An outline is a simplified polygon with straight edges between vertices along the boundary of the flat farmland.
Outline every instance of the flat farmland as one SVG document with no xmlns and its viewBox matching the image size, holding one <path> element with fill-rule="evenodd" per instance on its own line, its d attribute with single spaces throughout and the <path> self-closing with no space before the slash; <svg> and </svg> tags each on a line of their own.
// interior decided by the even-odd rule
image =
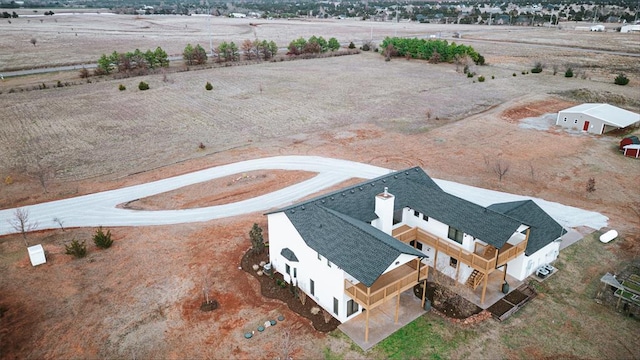
<svg viewBox="0 0 640 360">
<path fill-rule="evenodd" d="M 600 212 L 610 217 L 609 226 L 620 231 L 620 238 L 603 248 L 594 235 L 560 255 L 561 271 L 538 289 L 544 294 L 507 323 L 486 322 L 468 329 L 427 314 L 435 338 L 447 343 L 447 351 L 426 347 L 422 357 L 465 358 L 477 356 L 507 358 L 560 356 L 638 358 L 637 322 L 592 301 L 599 276 L 639 257 L 638 227 L 640 161 L 621 156 L 616 147 L 623 134 L 640 134 L 638 129 L 598 137 L 555 128 L 548 115 L 578 103 L 589 101 L 612 102 L 634 111 L 640 110 L 639 57 L 596 50 L 639 52 L 633 36 L 611 32 L 601 34 L 563 29 L 374 23 L 355 21 L 272 21 L 176 16 L 63 15 L 45 18 L 24 18 L 0 23 L 1 41 L 0 70 L 94 61 L 102 53 L 162 47 L 171 54 L 180 54 L 187 42 L 208 47 L 210 27 L 215 42 L 257 38 L 276 41 L 282 47 L 296 37 L 324 36 L 359 45 L 370 37 L 439 35 L 453 42 L 453 32 L 462 32 L 459 42 L 471 45 L 487 59 L 487 65 L 470 67 L 487 81 L 467 77 L 453 64 L 429 64 L 422 61 L 384 58 L 373 52 L 317 59 L 268 62 L 198 69 L 176 62 L 164 73 L 127 78 L 91 77 L 90 84 L 73 72 L 6 78 L 0 83 L 2 115 L 0 133 L 0 208 L 9 208 L 155 180 L 221 164 L 274 155 L 315 155 L 347 159 L 395 169 L 418 165 L 434 177 L 497 190 L 537 197 Z M 250 243 L 247 235 L 254 222 L 266 229 L 266 218 L 260 213 L 196 224 L 112 229 L 115 246 L 102 252 L 90 244 L 88 258 L 76 260 L 65 254 L 64 246 L 74 238 L 90 242 L 94 228 L 42 231 L 27 235 L 27 242 L 44 244 L 48 264 L 31 268 L 22 237 L 15 235 L 0 237 L 0 358 L 281 358 L 284 329 L 293 337 L 293 358 L 391 358 L 382 346 L 367 353 L 358 352 L 341 333 L 322 334 L 279 302 L 261 297 L 257 281 L 237 268 Z M 181 189 L 132 204 L 155 209 L 195 207 L 252 197 L 307 178 L 310 174 L 264 171 Z M 208 314 L 199 310 L 204 280 L 212 282 L 212 295 L 222 306 Z M 242 334 L 282 313 L 286 321 L 249 341 Z M 501 182 L 489 165 L 498 158 L 511 166 Z M 632 81 L 627 87 L 613 85 L 613 75 L 624 71 Z M 609 335 L 596 342 L 584 329 L 597 327 Z M 526 74 L 537 60 L 547 65 L 541 74 Z M 564 78 L 564 66 L 575 66 L 581 76 Z M 596 180 L 596 191 L 587 194 L 584 187 L 590 177 Z M 548 345 L 548 332 L 563 339 Z M 148 91 L 137 90 L 140 80 L 151 85 Z M 76 84 L 53 88 L 57 80 Z M 31 90 L 43 82 L 48 89 Z M 205 91 L 205 82 L 211 82 L 213 90 Z M 447 342 L 464 335 L 463 342 Z"/>
</svg>

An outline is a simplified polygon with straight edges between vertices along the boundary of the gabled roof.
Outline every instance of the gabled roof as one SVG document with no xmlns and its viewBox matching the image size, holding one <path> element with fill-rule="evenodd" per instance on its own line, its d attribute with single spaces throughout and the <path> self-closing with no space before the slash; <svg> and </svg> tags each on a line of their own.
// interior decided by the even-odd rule
<svg viewBox="0 0 640 360">
<path fill-rule="evenodd" d="M 529 256 L 560 237 L 566 233 L 565 229 L 543 210 L 532 200 L 518 201 L 494 204 L 487 207 L 497 212 L 502 213 L 529 225 L 530 225 L 530 232 L 525 255 Z"/>
<path fill-rule="evenodd" d="M 635 113 L 612 105 L 600 103 L 585 103 L 561 111 L 559 113 L 570 112 L 576 113 L 577 112 L 589 115 L 599 119 L 607 124 L 621 128 L 626 127 L 640 121 L 640 114 Z"/>
<path fill-rule="evenodd" d="M 269 213 L 284 212 L 308 246 L 337 265 L 366 286 L 370 286 L 392 263 L 401 253 L 424 257 L 424 254 L 372 226 L 370 223 L 378 217 L 375 213 L 375 196 L 383 192 L 385 187 L 395 196 L 394 211 L 408 207 L 492 245 L 500 249 L 521 226 L 524 222 L 488 208 L 483 207 L 445 192 L 419 167 L 415 167 L 392 173 L 284 208 Z"/>
<path fill-rule="evenodd" d="M 303 208 L 288 209 L 285 213 L 308 246 L 342 269 L 368 287 L 402 254 L 407 254 L 425 258 L 423 253 L 401 242 L 370 225 L 320 205 L 310 205 Z"/>
</svg>

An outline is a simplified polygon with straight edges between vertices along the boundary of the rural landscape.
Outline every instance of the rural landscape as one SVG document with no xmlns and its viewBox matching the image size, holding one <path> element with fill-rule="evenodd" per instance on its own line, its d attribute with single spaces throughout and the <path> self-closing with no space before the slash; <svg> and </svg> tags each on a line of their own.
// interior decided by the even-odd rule
<svg viewBox="0 0 640 360">
<path fill-rule="evenodd" d="M 480 11 L 473 22 L 441 20 L 426 9 L 420 19 L 406 11 L 349 12 L 281 11 L 292 15 L 277 16 L 256 5 L 168 7 L 164 16 L 133 2 L 130 11 L 102 8 L 3 7 L 11 17 L 0 20 L 0 104 L 3 110 L 0 131 L 0 210 L 26 209 L 33 205 L 146 183 L 210 168 L 267 157 L 300 155 L 347 160 L 396 171 L 419 165 L 432 178 L 536 198 L 594 212 L 608 218 L 606 227 L 563 225 L 583 237 L 561 251 L 553 265 L 558 271 L 543 281 L 533 277 L 527 280 L 538 296 L 506 320 L 464 321 L 434 308 L 365 352 L 329 320 L 288 298 L 250 268 L 266 255 L 250 256 L 255 223 L 269 242 L 266 210 L 205 221 L 160 225 L 81 227 L 61 213 L 46 224 L 26 221 L 0 240 L 0 359 L 98 358 L 166 359 L 401 359 L 640 358 L 639 318 L 618 303 L 601 279 L 605 274 L 640 273 L 640 159 L 623 156 L 618 145 L 625 136 L 640 136 L 638 125 L 599 135 L 555 126 L 558 111 L 583 103 L 606 103 L 640 113 L 640 33 L 622 33 L 619 28 L 635 15 L 626 3 L 613 24 L 597 17 L 605 31 L 589 31 L 594 21 L 576 21 L 562 5 L 554 17 L 517 24 L 517 5 L 501 11 L 516 10 L 508 24 L 488 25 L 489 13 Z M 267 194 L 315 177 L 316 173 L 300 170 L 263 169 L 234 174 L 117 204 L 125 210 L 181 210 L 228 204 Z M 400 44 L 415 37 L 433 45 L 437 52 L 423 58 L 399 53 Z M 27 246 L 42 244 L 47 263 L 32 267 Z M 323 190 L 309 193 L 304 200 L 366 180 L 353 178 Z M 620 236 L 605 245 L 598 237 L 613 228 Z M 16 225 L 15 216 L 0 216 L 1 228 Z M 576 5 L 582 17 L 591 19 L 593 13 Z M 278 319 L 275 325 L 259 331 L 261 324 Z"/>
</svg>

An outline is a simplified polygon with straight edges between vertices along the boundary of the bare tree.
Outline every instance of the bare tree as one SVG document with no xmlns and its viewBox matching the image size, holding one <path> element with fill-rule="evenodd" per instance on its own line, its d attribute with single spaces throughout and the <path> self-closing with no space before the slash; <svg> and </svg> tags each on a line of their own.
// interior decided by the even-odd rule
<svg viewBox="0 0 640 360">
<path fill-rule="evenodd" d="M 34 44 L 32 45 L 35 46 L 36 46 L 37 40 L 35 37 L 33 37 L 30 39 L 30 43 Z"/>
<path fill-rule="evenodd" d="M 293 345 L 294 343 L 291 338 L 291 333 L 289 329 L 285 329 L 282 334 L 281 351 L 281 360 L 291 360 L 292 358 L 290 355 L 293 349 Z"/>
<path fill-rule="evenodd" d="M 508 162 L 504 161 L 501 159 L 497 159 L 494 163 L 492 168 L 493 172 L 497 174 L 499 178 L 500 182 L 504 176 L 509 171 L 510 165 Z"/>
<path fill-rule="evenodd" d="M 39 224 L 36 222 L 31 222 L 29 219 L 29 211 L 21 208 L 17 208 L 14 212 L 14 218 L 9 221 L 10 225 L 17 231 L 21 233 L 26 246 L 29 247 L 28 243 L 26 239 L 26 233 L 35 230 Z"/>
<path fill-rule="evenodd" d="M 593 178 L 589 178 L 588 182 L 587 180 L 586 189 L 587 193 L 591 193 L 595 191 L 596 190 L 595 183 L 595 179 Z"/>
<path fill-rule="evenodd" d="M 63 226 L 63 222 L 60 218 L 56 217 L 55 217 L 51 220 L 56 223 L 57 223 L 64 233 L 65 230 Z"/>
</svg>

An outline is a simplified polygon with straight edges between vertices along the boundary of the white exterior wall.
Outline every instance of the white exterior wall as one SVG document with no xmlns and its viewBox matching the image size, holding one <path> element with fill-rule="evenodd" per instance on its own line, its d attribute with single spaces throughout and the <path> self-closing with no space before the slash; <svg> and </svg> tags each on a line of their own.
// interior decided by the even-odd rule
<svg viewBox="0 0 640 360">
<path fill-rule="evenodd" d="M 535 253 L 530 256 L 526 256 L 522 254 L 517 258 L 509 262 L 507 266 L 507 273 L 517 279 L 522 281 L 523 280 L 532 274 L 542 265 L 549 264 L 558 258 L 560 242 L 553 241 Z"/>
<path fill-rule="evenodd" d="M 345 322 L 361 313 L 362 308 L 347 318 L 347 302 L 352 299 L 344 292 L 344 282 L 345 278 L 356 284 L 358 283 L 355 279 L 341 269 L 335 264 L 327 265 L 327 259 L 320 254 L 320 260 L 316 251 L 308 247 L 284 213 L 267 214 L 269 233 L 269 257 L 273 270 L 281 273 L 286 281 L 290 283 L 293 272 L 293 267 L 297 269 L 297 281 L 299 288 L 303 291 L 319 305 L 341 322 Z M 385 271 L 385 273 L 394 269 L 414 259 L 412 255 L 401 254 Z M 294 252 L 299 261 L 292 263 L 279 254 L 285 248 L 289 248 Z M 335 297 L 338 301 L 338 314 L 333 313 Z M 310 286 L 310 280 L 314 281 L 314 295 L 311 295 Z M 286 264 L 291 265 L 290 275 L 286 275 Z"/>
<path fill-rule="evenodd" d="M 267 215 L 269 232 L 269 257 L 273 270 L 281 273 L 286 281 L 290 283 L 293 272 L 293 267 L 297 269 L 297 281 L 299 288 L 303 291 L 320 306 L 342 322 L 346 321 L 346 303 L 349 299 L 344 292 L 344 284 L 345 272 L 332 262 L 330 268 L 327 264 L 327 260 L 323 255 L 319 260 L 317 252 L 309 248 L 285 214 L 281 212 Z M 299 261 L 291 262 L 285 259 L 280 253 L 283 248 L 289 248 L 294 252 Z M 333 310 L 333 297 L 339 300 L 339 315 L 334 315 Z M 310 280 L 314 281 L 314 295 L 311 295 L 310 286 Z M 286 264 L 291 265 L 290 275 L 286 275 Z"/>
<path fill-rule="evenodd" d="M 604 130 L 605 124 L 601 119 L 580 112 L 576 112 L 560 111 L 557 118 L 556 125 L 567 128 L 582 131 L 584 127 L 585 121 L 589 121 L 589 126 L 587 132 L 595 134 L 602 134 Z"/>
</svg>

